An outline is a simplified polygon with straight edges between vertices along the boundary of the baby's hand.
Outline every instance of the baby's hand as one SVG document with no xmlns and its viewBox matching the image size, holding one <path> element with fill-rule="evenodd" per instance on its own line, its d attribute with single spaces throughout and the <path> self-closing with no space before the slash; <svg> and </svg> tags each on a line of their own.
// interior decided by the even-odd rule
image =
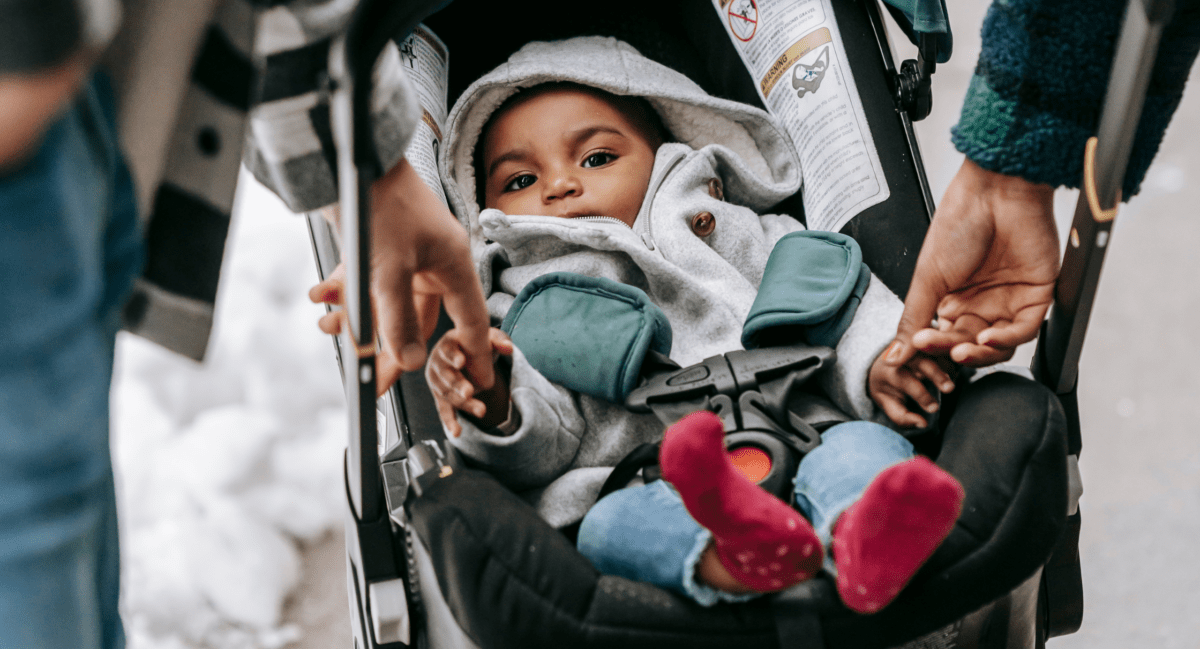
<svg viewBox="0 0 1200 649">
<path fill-rule="evenodd" d="M 897 367 L 890 366 L 882 360 L 882 355 L 876 359 L 869 372 L 868 381 L 869 392 L 872 398 L 892 421 L 899 426 L 921 428 L 928 426 L 925 417 L 910 410 L 906 404 L 906 397 L 910 398 L 929 414 L 938 410 L 938 402 L 922 381 L 928 379 L 944 393 L 952 391 L 954 387 L 953 380 L 932 357 L 919 353 L 906 363 Z"/>
<path fill-rule="evenodd" d="M 455 411 L 461 411 L 477 419 L 485 426 L 495 426 L 504 422 L 508 415 L 509 387 L 501 372 L 497 370 L 495 384 L 491 386 L 478 386 L 464 374 L 466 356 L 461 343 L 461 330 L 456 328 L 449 331 L 437 342 L 432 351 L 426 367 L 426 378 L 433 394 L 440 419 L 451 436 L 458 437 L 462 432 Z M 487 334 L 494 358 L 513 355 L 513 343 L 505 333 L 492 327 Z"/>
</svg>

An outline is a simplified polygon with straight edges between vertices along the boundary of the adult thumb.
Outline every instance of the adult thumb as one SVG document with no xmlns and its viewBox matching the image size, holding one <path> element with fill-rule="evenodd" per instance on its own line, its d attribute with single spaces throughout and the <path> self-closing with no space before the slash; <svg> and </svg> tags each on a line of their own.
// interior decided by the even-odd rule
<svg viewBox="0 0 1200 649">
<path fill-rule="evenodd" d="M 913 337 L 918 331 L 930 327 L 935 316 L 937 307 L 945 293 L 945 288 L 940 289 L 925 276 L 918 267 L 909 288 L 904 304 L 904 309 L 897 327 L 895 339 L 883 356 L 884 363 L 897 367 L 906 363 L 916 354 L 917 350 L 913 343 Z"/>
</svg>

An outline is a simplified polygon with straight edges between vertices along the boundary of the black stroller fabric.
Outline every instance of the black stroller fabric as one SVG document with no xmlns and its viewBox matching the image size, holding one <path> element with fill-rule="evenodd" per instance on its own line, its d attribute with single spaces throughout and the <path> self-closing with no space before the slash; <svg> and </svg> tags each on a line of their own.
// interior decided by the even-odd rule
<svg viewBox="0 0 1200 649">
<path fill-rule="evenodd" d="M 743 604 L 702 608 L 683 596 L 616 577 L 599 575 L 564 535 L 546 525 L 530 506 L 484 472 L 467 469 L 435 482 L 411 506 L 412 530 L 431 556 L 441 590 L 459 626 L 482 648 L 523 647 L 779 647 L 779 635 L 771 596 Z M 939 440 L 930 440 L 938 464 L 962 481 L 967 493 L 963 513 L 949 537 L 898 599 L 880 613 L 862 617 L 841 606 L 830 582 L 822 577 L 785 593 L 789 615 L 805 619 L 820 635 L 813 647 L 888 648 L 944 626 L 1014 590 L 1043 564 L 1061 534 L 1067 507 L 1065 417 L 1055 396 L 1041 385 L 1012 374 L 994 373 L 961 388 Z M 973 421 L 1007 421 L 1003 435 L 989 437 L 973 434 Z"/>
</svg>

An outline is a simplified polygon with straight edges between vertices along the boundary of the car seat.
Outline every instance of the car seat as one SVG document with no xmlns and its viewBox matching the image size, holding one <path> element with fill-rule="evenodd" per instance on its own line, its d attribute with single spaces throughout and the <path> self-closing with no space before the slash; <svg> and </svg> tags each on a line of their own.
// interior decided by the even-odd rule
<svg viewBox="0 0 1200 649">
<path fill-rule="evenodd" d="M 356 647 L 663 646 L 931 647 L 1035 647 L 1052 636 L 1077 630 L 1082 609 L 1079 584 L 1077 491 L 1068 491 L 1068 455 L 1079 453 L 1078 417 L 1070 390 L 1055 393 L 1019 376 L 998 371 L 961 385 L 944 407 L 938 432 L 917 445 L 963 482 L 969 497 L 956 529 L 898 599 L 877 615 L 859 616 L 840 606 L 830 581 L 820 578 L 748 603 L 704 609 L 679 596 L 647 585 L 596 573 L 566 537 L 540 520 L 528 505 L 485 473 L 468 467 L 446 444 L 422 375 L 405 375 L 379 403 L 379 434 L 376 438 L 374 393 L 352 346 L 341 346 L 349 391 L 361 407 L 347 462 L 348 585 Z M 518 8 L 475 0 L 460 0 L 425 21 L 457 55 L 450 76 L 450 97 L 529 40 L 595 34 L 618 36 L 657 60 L 689 75 L 712 94 L 761 105 L 745 70 L 713 15 L 675 0 L 638 8 L 636 17 L 599 7 L 567 7 L 531 0 Z M 907 82 L 895 71 L 876 0 L 842 0 L 832 4 L 891 191 L 890 199 L 859 214 L 842 230 L 859 240 L 865 260 L 886 284 L 903 297 L 933 206 L 909 117 L 929 110 L 921 89 L 936 54 L 922 41 L 922 63 L 908 67 Z M 349 40 L 362 36 L 360 62 L 389 34 L 407 34 L 434 3 L 415 3 L 388 12 L 370 5 Z M 339 253 L 326 223 L 310 215 L 315 251 L 324 277 L 337 264 Z M 361 186 L 372 178 L 369 138 L 356 137 L 354 151 L 339 160 L 357 167 Z M 970 434 L 970 422 L 979 418 L 1009 419 L 1010 434 L 984 441 Z M 347 263 L 363 258 L 362 236 L 348 252 Z M 362 116 L 364 100 L 356 96 L 353 113 Z M 799 201 L 780 210 L 799 214 Z"/>
</svg>

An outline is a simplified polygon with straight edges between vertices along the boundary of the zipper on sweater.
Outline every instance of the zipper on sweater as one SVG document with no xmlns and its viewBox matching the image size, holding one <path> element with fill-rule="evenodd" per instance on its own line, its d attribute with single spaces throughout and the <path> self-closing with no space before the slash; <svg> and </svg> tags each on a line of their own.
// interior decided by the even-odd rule
<svg viewBox="0 0 1200 649">
<path fill-rule="evenodd" d="M 654 238 L 651 231 L 654 200 L 661 186 L 676 168 L 686 159 L 688 155 L 679 155 L 670 165 L 647 189 L 648 204 L 643 211 L 646 218 L 638 220 L 646 222 L 639 233 L 642 240 L 649 250 L 655 250 Z"/>
<path fill-rule="evenodd" d="M 633 231 L 633 228 L 624 222 L 614 217 L 600 216 L 584 216 L 582 217 L 576 217 L 571 220 L 577 220 L 593 222 L 602 222 L 619 224 Z M 655 248 L 653 241 L 650 237 L 648 232 L 642 232 L 639 237 L 649 250 L 653 251 Z"/>
<path fill-rule="evenodd" d="M 572 220 L 596 222 L 616 223 L 626 227 L 632 229 L 628 224 L 614 217 L 602 216 L 582 216 L 578 217 L 574 217 Z"/>
</svg>

